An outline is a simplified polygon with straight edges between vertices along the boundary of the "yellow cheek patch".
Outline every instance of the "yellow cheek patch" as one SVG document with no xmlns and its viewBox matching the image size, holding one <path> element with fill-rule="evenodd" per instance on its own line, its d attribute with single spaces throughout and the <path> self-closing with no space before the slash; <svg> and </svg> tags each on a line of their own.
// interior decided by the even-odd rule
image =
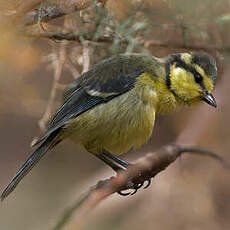
<svg viewBox="0 0 230 230">
<path fill-rule="evenodd" d="M 194 69 L 195 67 L 196 71 L 200 73 L 203 78 L 204 85 L 208 92 L 211 93 L 213 91 L 214 87 L 214 85 L 212 79 L 206 75 L 204 71 L 199 65 L 195 64 L 194 65 Z"/>
<path fill-rule="evenodd" d="M 199 97 L 201 89 L 199 85 L 196 83 L 192 74 L 184 69 L 179 67 L 176 67 L 176 65 L 172 65 L 174 66 L 171 66 L 170 71 L 171 89 L 179 96 L 186 101 L 189 100 L 190 100 L 196 97 Z"/>
</svg>

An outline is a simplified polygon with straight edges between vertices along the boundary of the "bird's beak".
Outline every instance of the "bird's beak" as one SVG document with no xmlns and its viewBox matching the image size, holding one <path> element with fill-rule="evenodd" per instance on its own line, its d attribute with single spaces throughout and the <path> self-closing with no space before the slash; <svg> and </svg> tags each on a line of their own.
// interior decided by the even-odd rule
<svg viewBox="0 0 230 230">
<path fill-rule="evenodd" d="M 212 106 L 217 107 L 217 104 L 214 97 L 211 93 L 204 93 L 201 97 L 201 99 L 207 103 Z"/>
</svg>

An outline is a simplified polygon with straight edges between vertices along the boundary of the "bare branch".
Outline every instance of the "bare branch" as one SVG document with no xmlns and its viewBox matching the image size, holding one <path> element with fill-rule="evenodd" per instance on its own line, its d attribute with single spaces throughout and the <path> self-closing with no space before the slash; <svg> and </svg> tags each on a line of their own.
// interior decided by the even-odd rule
<svg viewBox="0 0 230 230">
<path fill-rule="evenodd" d="M 82 62 L 83 68 L 82 73 L 84 73 L 88 71 L 89 71 L 90 65 L 90 60 L 91 48 L 87 42 L 84 42 L 83 45 L 83 51 L 82 58 L 83 64 Z"/>
<path fill-rule="evenodd" d="M 210 157 L 215 159 L 221 162 L 226 168 L 230 169 L 230 167 L 226 163 L 220 156 L 213 152 L 196 147 L 187 147 L 179 145 L 169 145 L 160 149 L 154 153 L 150 153 L 131 166 L 125 171 L 120 172 L 116 177 L 112 177 L 102 181 L 100 181 L 94 186 L 70 208 L 64 214 L 54 229 L 55 230 L 61 230 L 67 223 L 71 218 L 74 212 L 77 211 L 77 217 L 64 229 L 73 229 L 77 230 L 81 226 L 89 212 L 103 200 L 114 193 L 130 188 L 129 187 L 127 182 L 134 181 L 138 183 L 143 183 L 148 180 L 156 176 L 160 172 L 167 168 L 171 164 L 180 156 L 185 153 L 190 153 L 197 154 Z"/>
<path fill-rule="evenodd" d="M 42 117 L 38 122 L 40 128 L 43 132 L 46 128 L 46 125 L 50 118 L 53 111 L 52 110 L 55 98 L 56 98 L 56 93 L 58 88 L 59 90 L 59 81 L 62 73 L 64 62 L 65 64 L 66 48 L 66 42 L 62 42 L 60 45 L 60 48 L 58 54 L 57 60 L 54 60 L 53 62 L 54 72 L 54 76 L 53 83 L 49 99 L 47 105 L 46 109 Z"/>
<path fill-rule="evenodd" d="M 40 32 L 31 30 L 25 32 L 25 36 L 29 37 L 44 38 L 61 41 L 62 40 L 74 41 L 81 42 L 82 38 L 87 41 L 91 42 L 106 43 L 113 43 L 114 41 L 114 37 L 110 36 L 101 36 L 95 39 L 94 34 L 86 32 L 82 34 L 69 32 L 52 32 L 40 31 Z M 154 47 L 173 48 L 178 49 L 199 50 L 203 50 L 209 52 L 213 51 L 226 52 L 230 52 L 230 47 L 228 46 L 211 45 L 205 44 L 191 44 L 181 43 L 173 41 L 168 41 L 153 40 L 149 41 L 146 41 L 142 43 L 143 46 L 147 48 Z M 121 43 L 125 45 L 129 42 L 127 41 L 122 39 Z"/>
<path fill-rule="evenodd" d="M 77 79 L 78 76 L 79 78 L 80 74 L 80 73 L 71 61 L 70 58 L 67 57 L 66 61 L 65 66 L 70 72 L 75 80 L 76 79 Z"/>
<path fill-rule="evenodd" d="M 26 37 L 37 38 L 47 38 L 49 39 L 61 41 L 62 40 L 74 41 L 81 42 L 82 40 L 83 39 L 88 41 L 103 42 L 108 43 L 112 43 L 114 39 L 112 38 L 114 37 L 106 36 L 102 36 L 96 39 L 94 37 L 94 33 L 88 33 L 88 31 L 87 31 L 83 33 L 65 32 L 55 32 L 41 31 L 37 31 L 33 29 L 30 29 L 22 32 L 26 33 L 24 34 Z"/>
<path fill-rule="evenodd" d="M 22 25 L 27 26 L 35 24 L 39 21 L 39 17 L 41 20 L 41 22 L 47 22 L 54 19 L 73 13 L 73 12 L 82 10 L 87 8 L 95 2 L 95 0 L 65 0 L 67 1 L 62 1 L 59 3 L 51 2 L 47 2 L 41 3 L 41 5 L 39 9 L 35 9 L 30 11 L 26 13 L 22 20 L 21 23 Z M 39 0 L 34 0 L 34 4 L 24 6 L 23 9 L 16 13 L 15 17 L 18 18 L 18 16 L 22 16 L 22 12 L 24 12 L 24 14 L 26 10 L 31 9 L 31 6 L 35 6 L 41 2 L 43 1 Z M 99 3 L 105 4 L 107 0 L 98 0 Z"/>
</svg>

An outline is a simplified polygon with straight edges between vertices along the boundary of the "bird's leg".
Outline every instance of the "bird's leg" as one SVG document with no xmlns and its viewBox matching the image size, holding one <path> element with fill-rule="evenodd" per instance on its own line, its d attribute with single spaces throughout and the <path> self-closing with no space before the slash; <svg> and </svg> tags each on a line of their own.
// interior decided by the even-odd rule
<svg viewBox="0 0 230 230">
<path fill-rule="evenodd" d="M 122 170 L 126 170 L 126 169 L 130 164 L 127 162 L 123 160 L 107 152 L 104 155 L 104 152 L 100 152 L 102 153 L 96 154 L 96 156 L 109 166 L 117 173 Z M 120 191 L 117 193 L 123 196 L 126 196 L 131 194 L 131 192 L 127 193 L 125 193 L 121 191 Z M 127 187 L 133 188 L 134 186 L 133 182 L 130 181 L 130 183 L 128 183 Z M 109 154 L 110 158 L 108 156 Z M 116 160 L 116 161 L 114 160 L 115 158 Z"/>
<path fill-rule="evenodd" d="M 124 170 L 124 168 L 123 168 L 119 165 L 115 163 L 106 157 L 101 153 L 97 154 L 96 155 L 96 156 L 109 166 L 116 172 L 118 172 L 120 170 Z"/>
<path fill-rule="evenodd" d="M 132 165 L 128 162 L 104 150 L 101 153 L 96 155 L 99 158 L 113 169 L 116 173 L 121 170 L 126 170 L 127 168 L 128 167 Z M 127 184 L 127 188 L 131 188 L 135 190 L 134 191 L 129 193 L 125 193 L 121 191 L 117 193 L 124 196 L 130 195 L 133 195 L 142 187 L 144 183 L 143 182 L 141 183 L 133 181 L 129 181 Z M 151 182 L 150 178 L 147 182 L 147 185 L 143 188 L 145 189 L 150 186 Z M 140 176 L 141 178 L 141 175 Z"/>
<path fill-rule="evenodd" d="M 118 164 L 119 164 L 125 168 L 125 169 L 129 166 L 130 166 L 132 165 L 128 162 L 118 157 L 117 156 L 110 153 L 104 150 L 103 150 L 101 154 L 106 157 L 114 161 Z"/>
</svg>

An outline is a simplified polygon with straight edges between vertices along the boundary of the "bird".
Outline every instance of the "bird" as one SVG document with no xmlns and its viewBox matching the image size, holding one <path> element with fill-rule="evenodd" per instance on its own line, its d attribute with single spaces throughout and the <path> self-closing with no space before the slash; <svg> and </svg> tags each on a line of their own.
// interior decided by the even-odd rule
<svg viewBox="0 0 230 230">
<path fill-rule="evenodd" d="M 153 131 L 156 114 L 165 114 L 175 111 L 181 107 L 193 105 L 203 101 L 212 106 L 217 107 L 213 93 L 217 76 L 216 60 L 209 54 L 202 52 L 187 52 L 183 53 L 177 53 L 161 58 L 147 54 L 133 53 L 116 55 L 101 61 L 92 67 L 89 71 L 84 73 L 68 86 L 63 95 L 63 103 L 52 117 L 45 132 L 33 145 L 35 149 L 16 174 L 1 194 L 1 200 L 3 200 L 11 193 L 26 174 L 37 164 L 47 151 L 52 149 L 63 140 L 67 138 L 71 139 L 76 143 L 82 145 L 89 153 L 93 154 L 108 165 L 116 172 L 120 170 L 126 170 L 131 164 L 119 156 L 131 150 L 140 148 L 143 144 L 147 143 Z M 134 184 L 133 189 L 137 190 L 143 185 Z M 120 192 L 121 195 L 127 195 L 127 193 Z"/>
</svg>

